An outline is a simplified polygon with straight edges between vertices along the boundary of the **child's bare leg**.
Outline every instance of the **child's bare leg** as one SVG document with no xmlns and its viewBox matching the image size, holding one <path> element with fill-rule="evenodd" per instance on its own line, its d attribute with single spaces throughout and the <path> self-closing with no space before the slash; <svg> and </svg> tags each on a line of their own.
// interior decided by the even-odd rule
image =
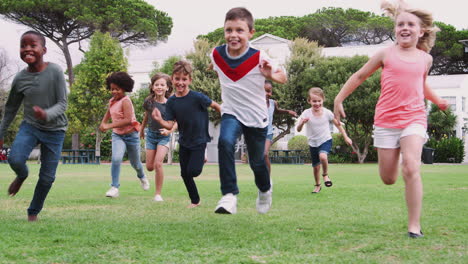
<svg viewBox="0 0 468 264">
<path fill-rule="evenodd" d="M 326 181 L 330 181 L 330 178 L 328 176 L 328 158 L 327 154 L 322 152 L 322 153 L 319 154 L 319 158 L 322 166 L 322 174 L 325 182 Z"/>
<path fill-rule="evenodd" d="M 382 180 L 384 184 L 390 185 L 395 183 L 397 179 L 398 175 L 398 168 L 400 149 L 398 148 L 394 149 L 390 149 L 378 148 L 378 155 L 379 173 Z"/>
<path fill-rule="evenodd" d="M 155 158 L 156 150 L 148 149 L 146 149 L 146 167 L 148 171 L 153 171 L 154 169 L 155 162 Z"/>
<path fill-rule="evenodd" d="M 313 171 L 315 182 L 315 187 L 313 192 L 319 192 L 321 187 L 320 186 L 320 169 L 321 165 L 320 164 L 318 165 L 314 167 L 313 166 Z"/>
<path fill-rule="evenodd" d="M 163 166 L 164 157 L 165 157 L 168 151 L 168 148 L 164 146 L 159 146 L 158 144 L 156 154 L 154 160 L 154 167 L 156 172 L 155 177 L 156 195 L 161 194 L 161 192 L 163 184 L 164 179 Z"/>
<path fill-rule="evenodd" d="M 401 138 L 400 142 L 403 159 L 402 171 L 405 184 L 405 193 L 408 210 L 408 231 L 414 233 L 419 234 L 421 229 L 420 224 L 420 218 L 422 206 L 423 188 L 420 172 L 421 156 L 422 148 L 424 140 L 421 136 L 415 135 L 411 135 Z"/>
</svg>

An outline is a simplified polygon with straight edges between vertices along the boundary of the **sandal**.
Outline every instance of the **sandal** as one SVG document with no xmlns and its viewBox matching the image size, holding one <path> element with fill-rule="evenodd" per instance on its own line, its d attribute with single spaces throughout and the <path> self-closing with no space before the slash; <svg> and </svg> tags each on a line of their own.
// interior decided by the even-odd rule
<svg viewBox="0 0 468 264">
<path fill-rule="evenodd" d="M 331 187 L 333 184 L 331 180 L 327 181 L 325 181 L 324 184 L 326 187 Z M 328 174 L 322 174 L 323 177 L 328 176 Z"/>
<path fill-rule="evenodd" d="M 315 194 L 320 192 L 321 190 L 321 184 L 317 184 L 313 186 L 320 187 L 318 190 L 319 191 L 312 191 L 312 194 Z"/>
</svg>

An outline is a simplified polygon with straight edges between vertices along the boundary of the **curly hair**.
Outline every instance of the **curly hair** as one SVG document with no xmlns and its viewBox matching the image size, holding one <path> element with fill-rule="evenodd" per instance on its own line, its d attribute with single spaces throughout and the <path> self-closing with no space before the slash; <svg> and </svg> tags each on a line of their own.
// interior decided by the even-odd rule
<svg viewBox="0 0 468 264">
<path fill-rule="evenodd" d="M 436 32 L 441 31 L 438 27 L 433 24 L 433 18 L 431 13 L 427 11 L 419 9 L 412 8 L 407 5 L 403 0 L 399 0 L 395 3 L 396 2 L 390 2 L 387 0 L 383 0 L 381 4 L 381 8 L 384 12 L 384 13 L 395 21 L 398 16 L 399 15 L 404 12 L 409 13 L 414 15 L 420 19 L 420 25 L 424 32 L 423 36 L 418 39 L 417 48 L 426 52 L 429 53 L 435 43 L 436 36 Z"/>
<path fill-rule="evenodd" d="M 168 89 L 165 94 L 165 97 L 168 98 L 172 95 L 173 88 L 171 78 L 170 76 L 164 73 L 157 73 L 152 76 L 150 86 L 149 84 L 149 89 L 150 93 L 146 99 L 154 99 L 155 97 L 155 93 L 152 88 L 155 82 L 160 79 L 164 79 L 168 88 Z"/>
<path fill-rule="evenodd" d="M 133 90 L 134 82 L 134 81 L 128 73 L 124 72 L 114 72 L 109 75 L 106 79 L 106 86 L 108 90 L 112 89 L 110 87 L 111 83 L 112 83 L 118 86 L 127 92 L 131 92 Z"/>
</svg>

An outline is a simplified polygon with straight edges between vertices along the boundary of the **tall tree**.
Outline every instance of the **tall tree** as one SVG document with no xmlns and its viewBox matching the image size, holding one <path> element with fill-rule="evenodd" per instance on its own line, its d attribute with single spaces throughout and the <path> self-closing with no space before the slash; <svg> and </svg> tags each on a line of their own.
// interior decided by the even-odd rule
<svg viewBox="0 0 468 264">
<path fill-rule="evenodd" d="M 357 155 L 359 163 L 363 163 L 368 153 L 369 147 L 372 142 L 372 136 L 375 108 L 380 92 L 380 70 L 372 75 L 355 90 L 343 103 L 347 118 L 342 120 L 345 124 L 345 128 L 349 136 L 353 141 L 352 149 Z M 368 56 L 356 56 L 351 58 L 341 57 L 334 57 L 325 59 L 314 67 L 306 70 L 303 74 L 302 82 L 308 85 L 307 87 L 317 86 L 323 88 L 325 95 L 325 99 L 324 106 L 329 109 L 333 109 L 333 105 L 334 99 L 344 84 L 351 75 L 362 67 L 368 60 Z"/>
<path fill-rule="evenodd" d="M 212 44 L 205 39 L 201 39 L 196 41 L 194 45 L 194 50 L 186 55 L 186 58 L 192 63 L 193 69 L 191 89 L 203 93 L 209 97 L 216 102 L 221 103 L 221 90 L 217 75 L 215 71 L 210 69 L 210 65 L 211 61 L 209 56 L 207 56 L 212 50 L 216 44 Z M 210 111 L 210 120 L 217 124 L 220 120 L 220 115 L 214 111 Z"/>
<path fill-rule="evenodd" d="M 454 27 L 437 21 L 436 24 L 441 30 L 437 35 L 435 45 L 431 51 L 431 55 L 433 56 L 433 66 L 430 73 L 431 75 L 452 74 L 464 74 L 468 73 L 468 57 L 464 52 L 464 45 L 458 41 L 468 39 L 468 29 L 462 30 L 458 30 Z"/>
<path fill-rule="evenodd" d="M 107 110 L 108 101 L 111 93 L 107 90 L 105 81 L 108 74 L 118 71 L 126 71 L 127 67 L 127 62 L 122 49 L 118 41 L 114 39 L 107 33 L 95 32 L 90 42 L 89 51 L 86 52 L 83 60 L 80 64 L 76 66 L 77 77 L 71 91 L 69 98 L 69 107 L 67 113 L 70 120 L 70 128 L 73 132 L 78 133 L 84 128 L 94 127 L 96 137 L 96 142 L 95 146 L 96 152 L 96 156 L 100 156 L 100 146 L 103 136 L 102 132 L 98 129 L 102 118 Z"/>
<path fill-rule="evenodd" d="M 0 14 L 8 20 L 25 25 L 43 34 L 57 45 L 63 52 L 67 65 L 67 69 L 70 86 L 74 81 L 74 76 L 72 59 L 70 53 L 69 46 L 74 43 L 78 43 L 91 37 L 95 31 L 108 32 L 122 43 L 133 44 L 155 44 L 161 40 L 165 40 L 171 32 L 172 24 L 172 19 L 165 13 L 156 9 L 151 5 L 142 0 L 46 0 L 30 0 L 26 1 L 8 0 L 1 0 L 0 5 Z"/>
</svg>

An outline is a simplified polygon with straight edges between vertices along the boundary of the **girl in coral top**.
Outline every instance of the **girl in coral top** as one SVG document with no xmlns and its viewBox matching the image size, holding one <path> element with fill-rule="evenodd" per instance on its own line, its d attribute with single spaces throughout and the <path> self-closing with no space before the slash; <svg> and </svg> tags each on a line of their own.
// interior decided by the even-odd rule
<svg viewBox="0 0 468 264">
<path fill-rule="evenodd" d="M 402 172 L 405 185 L 405 194 L 408 211 L 408 236 L 412 238 L 422 237 L 420 222 L 422 203 L 423 190 L 420 172 L 420 166 L 422 147 L 427 138 L 426 130 L 427 126 L 427 120 L 424 99 L 430 100 L 443 110 L 447 109 L 447 102 L 436 95 L 426 82 L 426 78 L 432 63 L 432 56 L 428 54 L 435 42 L 435 34 L 439 29 L 433 25 L 433 19 L 431 14 L 422 10 L 410 8 L 402 1 L 393 4 L 383 0 L 381 7 L 395 22 L 396 45 L 385 48 L 376 54 L 359 70 L 350 77 L 336 97 L 334 104 L 334 110 L 335 118 L 340 120 L 345 114 L 342 102 L 363 82 L 378 69 L 382 67 L 381 80 L 381 93 L 376 108 L 374 120 L 374 146 L 378 149 L 379 171 L 382 181 L 386 184 L 390 185 L 395 183 L 398 175 L 400 153 L 402 157 Z"/>
<path fill-rule="evenodd" d="M 114 198 L 119 196 L 119 190 L 120 184 L 119 180 L 121 163 L 126 150 L 132 167 L 136 170 L 142 189 L 146 191 L 149 189 L 149 182 L 144 173 L 144 170 L 140 158 L 140 148 L 139 129 L 140 125 L 136 120 L 133 106 L 131 100 L 126 94 L 126 92 L 131 92 L 133 88 L 134 82 L 126 72 L 114 72 L 106 79 L 107 87 L 111 92 L 113 96 L 109 101 L 109 107 L 99 127 L 102 132 L 112 129 L 112 163 L 111 168 L 112 182 L 111 187 L 106 193 L 106 197 L 110 197 Z M 109 123 L 109 119 L 113 121 Z"/>
</svg>

